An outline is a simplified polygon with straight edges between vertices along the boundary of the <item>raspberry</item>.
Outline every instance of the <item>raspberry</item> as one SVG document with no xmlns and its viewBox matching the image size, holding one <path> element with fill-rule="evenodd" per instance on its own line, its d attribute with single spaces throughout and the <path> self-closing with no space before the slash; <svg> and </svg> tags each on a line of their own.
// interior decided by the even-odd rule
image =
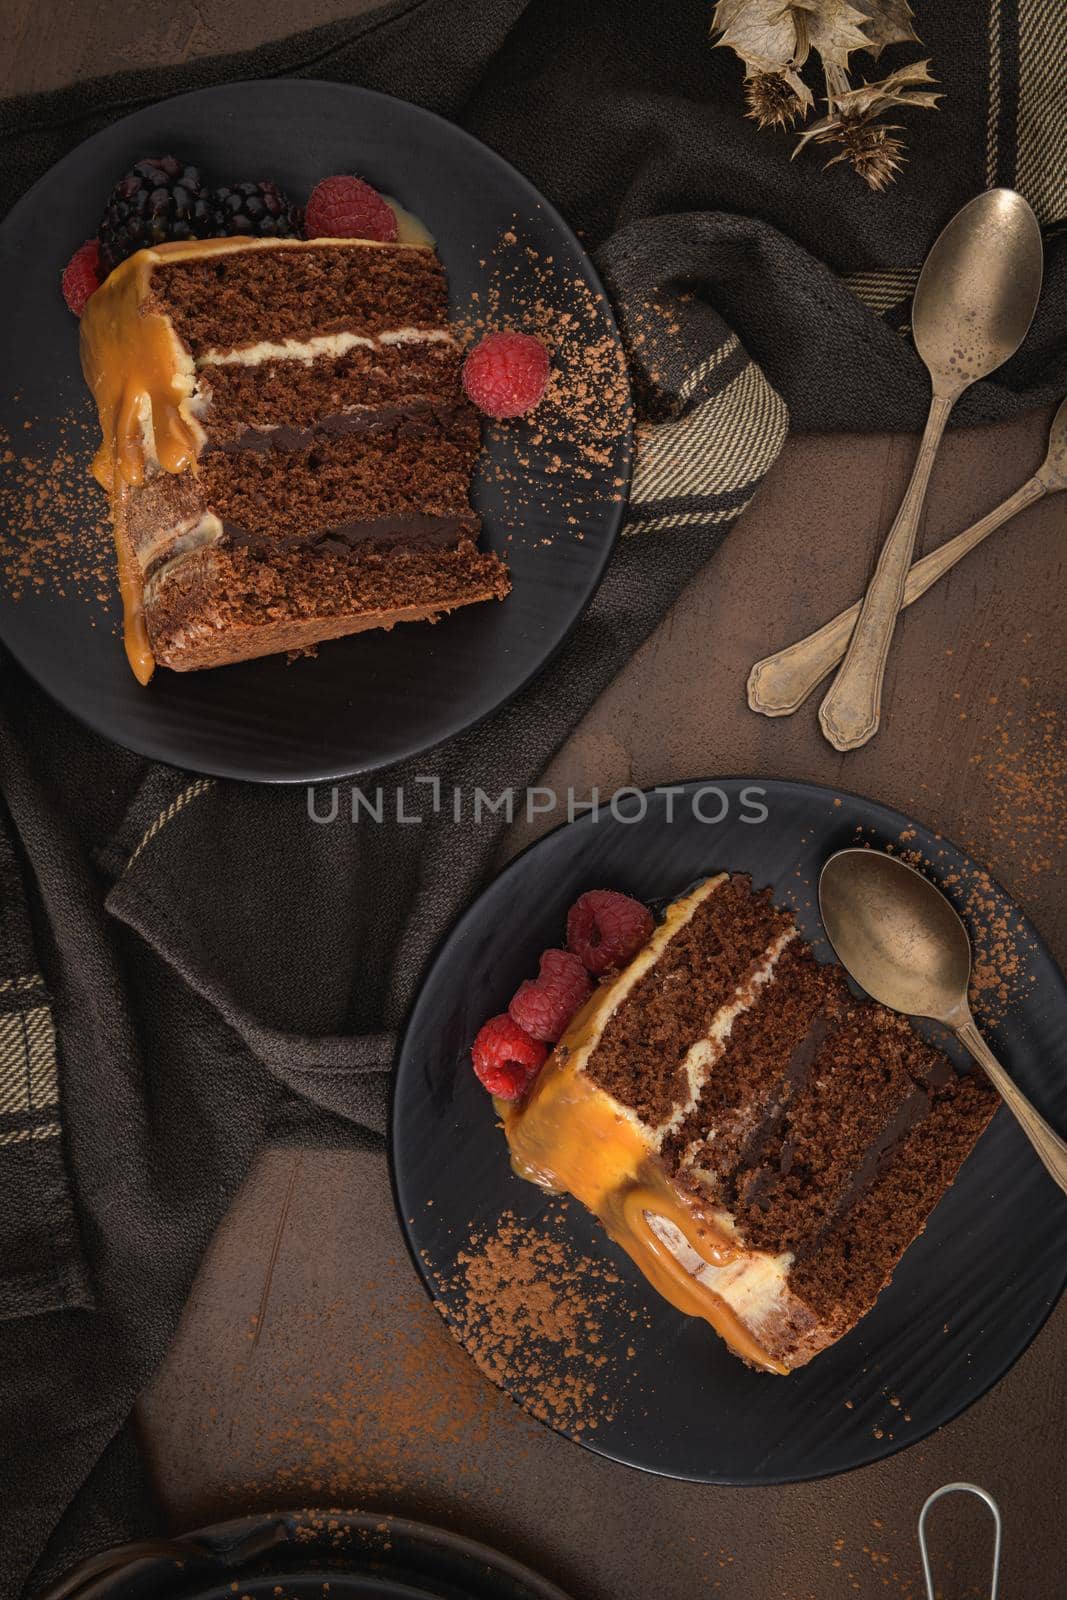
<svg viewBox="0 0 1067 1600">
<path fill-rule="evenodd" d="M 535 1079 L 548 1054 L 545 1044 L 533 1039 L 505 1012 L 493 1018 L 483 1025 L 475 1039 L 471 1052 L 475 1074 L 489 1093 L 502 1100 L 513 1101 L 521 1098 Z"/>
<path fill-rule="evenodd" d="M 80 318 L 90 297 L 100 285 L 100 252 L 98 240 L 94 239 L 85 242 L 74 254 L 64 270 L 61 281 L 63 297 L 69 310 Z"/>
<path fill-rule="evenodd" d="M 498 419 L 516 417 L 532 410 L 540 401 L 547 385 L 549 369 L 548 353 L 544 345 L 533 336 L 510 330 L 488 334 L 467 357 L 463 369 L 463 381 L 468 397 L 484 413 Z"/>
<path fill-rule="evenodd" d="M 358 177 L 338 175 L 322 179 L 313 190 L 306 208 L 304 223 L 306 237 L 310 239 L 324 237 L 359 238 L 390 242 L 396 241 L 398 234 L 397 216 L 377 191 Z"/>
<path fill-rule="evenodd" d="M 567 945 L 588 970 L 598 975 L 626 964 L 649 938 L 654 926 L 654 919 L 646 907 L 633 898 L 612 890 L 591 890 L 582 895 L 570 909 L 567 919 Z"/>
<path fill-rule="evenodd" d="M 574 1014 L 589 996 L 592 986 L 583 965 L 576 956 L 567 951 L 552 949 L 541 954 L 538 979 L 523 981 L 508 1007 L 510 1017 L 534 1039 L 554 1043 L 561 1037 Z"/>
</svg>

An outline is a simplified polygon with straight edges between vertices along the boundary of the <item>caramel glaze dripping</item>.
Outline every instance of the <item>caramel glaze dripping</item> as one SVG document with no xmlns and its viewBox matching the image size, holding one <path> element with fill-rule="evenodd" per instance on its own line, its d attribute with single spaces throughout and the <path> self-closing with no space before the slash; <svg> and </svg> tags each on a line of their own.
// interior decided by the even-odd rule
<svg viewBox="0 0 1067 1600">
<path fill-rule="evenodd" d="M 122 510 L 130 491 L 144 482 L 148 454 L 164 470 L 177 474 L 194 466 L 199 433 L 187 409 L 195 381 L 193 363 L 166 316 L 141 313 L 157 251 L 140 251 L 119 266 L 90 299 L 82 319 L 80 340 L 83 372 L 97 405 L 102 437 L 92 465 L 93 475 L 110 496 L 115 529 L 119 584 L 124 616 L 124 640 L 129 663 L 140 684 L 148 684 L 155 666 L 144 617 L 141 579 L 119 528 Z"/>
<path fill-rule="evenodd" d="M 598 1218 L 611 1238 L 625 1250 L 652 1286 L 680 1312 L 705 1319 L 744 1361 L 784 1376 L 790 1369 L 772 1356 L 720 1295 L 687 1271 L 649 1226 L 649 1213 L 674 1223 L 697 1255 L 710 1266 L 723 1268 L 747 1253 L 724 1229 L 720 1218 L 671 1181 L 661 1168 L 647 1132 L 616 1101 L 593 1083 L 582 1068 L 616 1004 L 618 988 L 633 970 L 629 969 L 614 983 L 601 988 L 581 1010 L 539 1074 L 529 1095 L 522 1103 L 497 1102 L 517 1174 L 551 1192 L 572 1194 Z M 636 961 L 645 970 L 702 898 L 707 884 L 670 908 L 665 922 Z"/>
<path fill-rule="evenodd" d="M 161 470 L 176 474 L 193 471 L 206 436 L 190 408 L 197 376 L 191 355 L 166 315 L 145 310 L 153 268 L 160 263 L 258 249 L 307 249 L 376 242 L 345 240 L 251 240 L 235 237 L 165 244 L 138 252 L 119 265 L 91 297 L 81 321 L 80 344 L 83 373 L 98 408 L 102 439 L 91 466 L 93 475 L 110 496 L 115 527 L 119 584 L 124 616 L 124 642 L 129 663 L 139 682 L 147 684 L 156 668 L 143 612 L 143 580 L 119 532 L 122 509 L 130 491 L 143 483 L 147 472 Z M 400 243 L 430 248 L 425 230 L 398 208 Z"/>
</svg>

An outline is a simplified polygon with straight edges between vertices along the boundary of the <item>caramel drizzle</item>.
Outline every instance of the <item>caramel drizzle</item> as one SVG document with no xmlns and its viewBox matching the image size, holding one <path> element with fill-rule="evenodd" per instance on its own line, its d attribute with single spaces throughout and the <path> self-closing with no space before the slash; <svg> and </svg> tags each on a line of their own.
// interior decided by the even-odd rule
<svg viewBox="0 0 1067 1600">
<path fill-rule="evenodd" d="M 683 1266 L 649 1226 L 650 1214 L 672 1222 L 704 1263 L 723 1268 L 748 1253 L 725 1229 L 721 1218 L 678 1187 L 661 1170 L 646 1132 L 618 1103 L 590 1080 L 582 1068 L 617 1002 L 618 985 L 633 972 L 629 968 L 619 981 L 598 991 L 578 1015 L 544 1067 L 524 1103 L 498 1104 L 516 1173 L 550 1191 L 571 1193 L 598 1218 L 611 1238 L 624 1249 L 654 1288 L 680 1312 L 706 1320 L 737 1354 L 758 1367 L 783 1375 L 790 1370 L 771 1354 L 722 1297 Z M 646 968 L 710 890 L 706 883 L 672 908 L 638 962 Z"/>
<path fill-rule="evenodd" d="M 171 243 L 140 251 L 119 265 L 91 297 L 81 321 L 80 344 L 83 373 L 97 405 L 102 437 L 92 463 L 92 474 L 111 498 L 127 659 L 139 682 L 147 684 L 156 668 L 143 610 L 143 578 L 118 532 L 124 495 L 143 484 L 147 471 L 160 469 L 173 474 L 194 471 L 206 435 L 190 409 L 196 382 L 194 360 L 166 315 L 146 310 L 152 270 L 158 263 L 202 258 L 257 249 L 304 249 L 351 245 L 352 240 L 251 240 L 234 237 Z M 418 248 L 433 248 L 417 220 L 398 209 L 399 243 Z M 358 241 L 370 247 L 381 247 L 374 241 Z"/>
</svg>

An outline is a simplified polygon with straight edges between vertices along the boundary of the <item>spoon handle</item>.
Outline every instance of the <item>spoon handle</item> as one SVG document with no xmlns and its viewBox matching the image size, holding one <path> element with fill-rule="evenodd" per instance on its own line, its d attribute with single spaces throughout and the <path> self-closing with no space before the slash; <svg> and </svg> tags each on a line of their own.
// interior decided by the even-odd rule
<svg viewBox="0 0 1067 1600">
<path fill-rule="evenodd" d="M 957 1037 L 983 1069 L 1022 1128 L 1051 1176 L 1063 1191 L 1067 1193 L 1067 1145 L 1040 1115 L 995 1057 L 980 1033 L 972 1017 L 968 1016 L 956 1030 Z"/>
<path fill-rule="evenodd" d="M 825 736 L 837 750 L 850 750 L 867 743 L 879 726 L 881 691 L 886 663 L 912 557 L 918 523 L 936 453 L 954 401 L 935 393 L 910 481 L 894 523 L 886 539 L 864 599 L 843 664 L 820 708 L 819 719 Z"/>
<path fill-rule="evenodd" d="M 862 605 L 857 601 L 814 633 L 755 664 L 749 676 L 747 689 L 750 708 L 769 717 L 793 714 L 823 678 L 844 656 Z M 994 531 L 1050 490 L 1037 474 L 983 518 L 912 565 L 906 579 L 902 605 L 906 609 Z"/>
</svg>

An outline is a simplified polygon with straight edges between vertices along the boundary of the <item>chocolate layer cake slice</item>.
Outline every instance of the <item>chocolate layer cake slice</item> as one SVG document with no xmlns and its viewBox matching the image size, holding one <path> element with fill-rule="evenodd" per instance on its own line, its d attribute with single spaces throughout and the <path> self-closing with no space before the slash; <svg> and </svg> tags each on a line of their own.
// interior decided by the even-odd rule
<svg viewBox="0 0 1067 1600">
<path fill-rule="evenodd" d="M 850 992 L 839 967 L 819 965 L 791 919 L 740 875 L 707 879 L 674 905 L 639 955 L 580 1012 L 540 1073 L 526 1102 L 501 1108 L 515 1164 L 520 1173 L 553 1190 L 569 1192 L 588 1205 L 661 1293 L 681 1310 L 704 1318 L 752 1365 L 782 1374 L 806 1362 L 851 1329 L 869 1310 L 990 1119 L 997 1101 L 982 1077 L 961 1075 L 902 1018 Z"/>
<path fill-rule="evenodd" d="M 500 558 L 477 548 L 479 521 L 470 504 L 470 483 L 479 444 L 479 422 L 460 385 L 461 352 L 448 323 L 445 271 L 427 245 L 230 238 L 165 245 L 140 252 L 118 267 L 89 301 L 82 323 L 82 365 L 100 411 L 103 440 L 93 470 L 111 496 L 129 659 L 142 682 L 158 663 L 183 671 L 303 648 L 329 638 L 407 620 L 435 619 L 452 608 L 506 595 L 510 583 Z"/>
</svg>

